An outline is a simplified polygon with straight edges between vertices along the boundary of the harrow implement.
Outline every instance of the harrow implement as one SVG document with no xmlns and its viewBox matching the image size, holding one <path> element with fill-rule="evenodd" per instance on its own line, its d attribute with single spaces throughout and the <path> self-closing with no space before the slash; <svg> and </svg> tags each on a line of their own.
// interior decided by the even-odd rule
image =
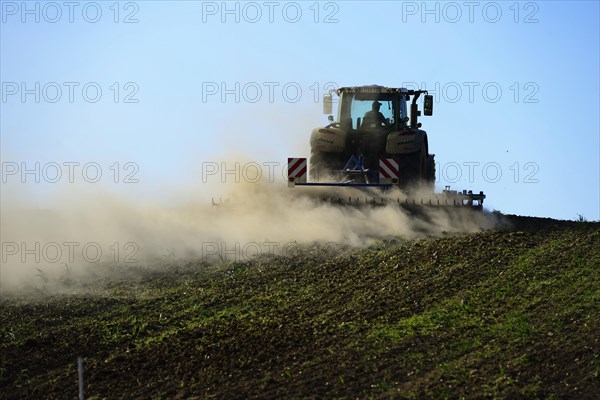
<svg viewBox="0 0 600 400">
<path fill-rule="evenodd" d="M 322 196 L 321 200 L 332 204 L 352 206 L 383 206 L 396 205 L 407 208 L 422 207 L 467 207 L 481 210 L 486 196 L 482 191 L 475 193 L 471 190 L 455 191 L 448 186 L 440 193 L 433 193 L 419 196 L 393 197 L 386 195 L 391 189 L 399 187 L 399 176 L 401 172 L 398 167 L 398 162 L 392 158 L 382 158 L 379 162 L 379 170 L 375 171 L 365 168 L 361 157 L 352 156 L 343 169 L 328 171 L 341 179 L 336 182 L 307 182 L 307 158 L 288 158 L 288 187 L 343 187 L 365 189 L 371 188 L 378 189 L 381 196 L 370 195 L 366 196 Z"/>
</svg>

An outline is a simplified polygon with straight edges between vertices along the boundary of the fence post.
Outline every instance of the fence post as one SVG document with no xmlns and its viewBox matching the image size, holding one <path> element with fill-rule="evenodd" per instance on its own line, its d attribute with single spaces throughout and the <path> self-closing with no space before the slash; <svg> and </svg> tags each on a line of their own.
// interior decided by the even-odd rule
<svg viewBox="0 0 600 400">
<path fill-rule="evenodd" d="M 84 400 L 84 392 L 83 371 L 83 359 L 82 357 L 78 357 L 78 373 L 79 393 L 79 398 L 80 400 Z"/>
</svg>

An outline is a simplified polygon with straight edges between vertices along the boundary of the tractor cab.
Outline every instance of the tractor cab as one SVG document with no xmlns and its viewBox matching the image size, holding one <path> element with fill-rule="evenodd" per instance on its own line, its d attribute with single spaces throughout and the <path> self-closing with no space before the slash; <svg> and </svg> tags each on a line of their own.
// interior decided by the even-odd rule
<svg viewBox="0 0 600 400">
<path fill-rule="evenodd" d="M 342 129 L 347 131 L 356 130 L 369 130 L 383 128 L 387 131 L 402 130 L 409 128 L 419 128 L 417 117 L 421 114 L 417 107 L 416 101 L 424 91 L 415 91 L 404 88 L 390 88 L 374 85 L 369 86 L 351 87 L 344 87 L 324 95 L 323 110 L 324 114 L 329 115 L 329 121 L 338 125 Z M 374 108 L 377 103 L 385 123 L 379 124 L 379 120 L 374 122 L 370 117 L 366 124 L 365 119 Z M 428 116 L 433 114 L 433 97 L 425 94 L 424 105 L 424 113 Z M 339 99 L 338 103 L 337 120 L 333 115 L 333 93 L 337 94 Z M 411 111 L 409 116 L 407 103 L 412 97 Z"/>
<path fill-rule="evenodd" d="M 398 130 L 405 126 L 408 119 L 406 101 L 408 91 L 404 89 L 390 89 L 379 86 L 362 86 L 364 87 L 341 88 L 335 93 L 339 96 L 337 118 L 330 117 L 330 121 L 337 120 L 341 129 L 348 131 L 381 129 L 387 131 Z M 332 115 L 332 94 L 326 94 L 324 100 L 324 113 Z M 375 117 L 379 113 L 383 116 L 382 121 Z"/>
</svg>

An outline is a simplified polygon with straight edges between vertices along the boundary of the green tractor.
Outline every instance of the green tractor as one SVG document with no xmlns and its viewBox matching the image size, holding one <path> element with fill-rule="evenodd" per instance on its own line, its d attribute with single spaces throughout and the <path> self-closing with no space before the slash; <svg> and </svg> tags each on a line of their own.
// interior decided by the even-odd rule
<svg viewBox="0 0 600 400">
<path fill-rule="evenodd" d="M 329 115 L 329 125 L 314 129 L 310 137 L 311 155 L 309 164 L 305 157 L 288 158 L 288 186 L 292 188 L 297 186 L 308 187 L 353 187 L 361 189 L 370 196 L 371 200 L 365 199 L 366 203 L 384 205 L 393 202 L 405 206 L 421 205 L 438 206 L 467 206 L 483 209 L 484 192 L 474 193 L 470 190 L 456 191 L 447 186 L 441 193 L 435 193 L 435 166 L 434 155 L 429 153 L 428 138 L 417 119 L 421 114 L 417 102 L 423 93 L 423 114 L 429 116 L 433 114 L 433 97 L 425 90 L 412 90 L 371 85 L 356 87 L 343 87 L 324 95 L 324 113 Z M 375 195 L 371 188 L 379 189 L 380 195 L 394 188 L 398 188 L 407 195 L 402 199 Z M 332 115 L 333 94 L 339 96 L 337 118 Z M 338 203 L 345 201 L 341 197 L 331 195 L 327 200 Z M 360 203 L 360 198 L 348 198 L 348 203 Z"/>
<path fill-rule="evenodd" d="M 329 115 L 330 124 L 313 130 L 310 138 L 311 154 L 309 166 L 309 181 L 320 182 L 331 180 L 347 183 L 359 183 L 374 184 L 379 183 L 381 167 L 389 170 L 390 182 L 405 190 L 414 185 L 429 185 L 433 189 L 435 178 L 435 168 L 434 155 L 429 153 L 427 133 L 421 129 L 421 123 L 417 121 L 422 112 L 418 108 L 417 100 L 424 94 L 424 113 L 427 117 L 433 113 L 433 97 L 424 90 L 412 90 L 371 85 L 373 86 L 343 87 L 324 95 L 324 113 Z M 332 116 L 333 95 L 338 95 L 338 104 L 337 117 Z M 381 165 L 381 160 L 391 160 L 389 168 Z"/>
</svg>

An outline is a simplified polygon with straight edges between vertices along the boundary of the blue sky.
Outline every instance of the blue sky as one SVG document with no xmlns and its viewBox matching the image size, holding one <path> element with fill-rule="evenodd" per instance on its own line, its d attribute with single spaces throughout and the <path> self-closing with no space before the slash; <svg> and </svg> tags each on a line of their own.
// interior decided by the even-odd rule
<svg viewBox="0 0 600 400">
<path fill-rule="evenodd" d="M 487 207 L 509 213 L 571 219 L 581 214 L 590 219 L 600 220 L 599 27 L 598 1 L 476 2 L 471 10 L 462 2 L 343 1 L 324 2 L 228 2 L 224 13 L 223 2 L 173 1 L 103 2 L 77 2 L 70 21 L 69 9 L 61 3 L 27 2 L 28 14 L 20 2 L 1 1 L 1 133 L 3 176 L 7 182 L 25 185 L 38 196 L 34 204 L 44 204 L 43 195 L 59 187 L 43 178 L 37 184 L 29 174 L 21 184 L 21 173 L 6 175 L 11 166 L 73 162 L 97 162 L 106 178 L 115 162 L 123 174 L 125 162 L 136 163 L 138 184 L 113 184 L 109 178 L 99 182 L 132 198 L 143 196 L 161 199 L 169 188 L 202 185 L 199 174 L 205 164 L 230 160 L 285 163 L 288 156 L 307 156 L 310 130 L 324 122 L 319 99 L 328 83 L 340 86 L 375 84 L 390 86 L 422 84 L 435 95 L 434 116 L 421 119 L 429 135 L 430 149 L 437 157 L 440 189 L 447 184 L 459 189 L 483 190 L 488 194 Z M 92 102 L 97 87 L 103 91 L 97 102 Z M 21 99 L 23 85 L 32 92 Z M 62 89 L 62 95 L 56 100 L 56 85 Z M 222 99 L 222 87 L 232 91 Z M 69 99 L 69 84 L 73 89 L 73 99 Z M 87 97 L 81 90 L 87 84 Z"/>
</svg>

